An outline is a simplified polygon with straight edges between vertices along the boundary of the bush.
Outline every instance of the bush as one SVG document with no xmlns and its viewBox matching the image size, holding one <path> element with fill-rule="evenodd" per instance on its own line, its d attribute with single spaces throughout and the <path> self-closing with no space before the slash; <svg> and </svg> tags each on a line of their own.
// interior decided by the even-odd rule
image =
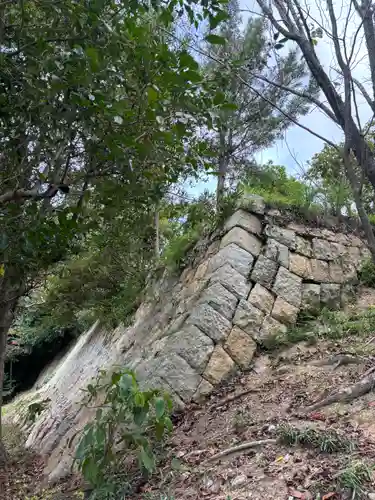
<svg viewBox="0 0 375 500">
<path fill-rule="evenodd" d="M 87 389 L 87 398 L 83 404 L 87 406 L 98 397 L 103 401 L 98 408 L 95 420 L 86 426 L 77 448 L 75 458 L 84 477 L 94 489 L 94 498 L 119 498 L 115 494 L 119 494 L 119 488 L 128 482 L 124 462 L 129 456 L 129 451 L 138 457 L 139 470 L 143 473 L 152 473 L 156 466 L 156 452 L 157 444 L 162 442 L 163 437 L 172 430 L 172 423 L 170 417 L 172 406 L 169 396 L 157 390 L 140 391 L 134 372 L 127 370 L 114 372 L 109 378 L 103 370 L 94 385 L 90 384 Z"/>
<path fill-rule="evenodd" d="M 369 259 L 363 263 L 359 271 L 359 274 L 360 282 L 364 285 L 371 287 L 375 287 L 375 266 L 374 262 L 370 259 Z"/>
</svg>

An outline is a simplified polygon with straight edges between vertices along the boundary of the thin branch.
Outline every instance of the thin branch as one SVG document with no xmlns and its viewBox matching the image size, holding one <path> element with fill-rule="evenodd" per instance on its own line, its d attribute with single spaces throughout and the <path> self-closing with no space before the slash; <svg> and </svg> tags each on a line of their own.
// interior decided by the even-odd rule
<svg viewBox="0 0 375 500">
<path fill-rule="evenodd" d="M 262 75 L 252 74 L 252 76 L 256 78 L 264 81 L 280 89 L 291 93 L 299 97 L 307 99 L 318 107 L 331 119 L 338 124 L 337 120 L 334 114 L 326 105 L 322 103 L 317 99 L 305 93 L 286 86 L 282 85 L 267 78 Z"/>
<path fill-rule="evenodd" d="M 272 11 L 267 5 L 265 1 L 266 0 L 257 0 L 258 3 L 262 10 L 264 14 L 272 23 L 281 34 L 285 37 L 296 41 L 299 40 L 300 36 L 296 33 L 291 31 L 289 31 L 282 26 L 275 18 Z"/>
</svg>

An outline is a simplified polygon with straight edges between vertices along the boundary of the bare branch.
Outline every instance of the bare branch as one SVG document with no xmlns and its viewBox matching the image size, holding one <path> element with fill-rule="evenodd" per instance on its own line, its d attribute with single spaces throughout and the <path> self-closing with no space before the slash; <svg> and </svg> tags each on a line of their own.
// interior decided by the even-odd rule
<svg viewBox="0 0 375 500">
<path fill-rule="evenodd" d="M 264 14 L 272 23 L 277 30 L 285 37 L 296 41 L 299 39 L 299 35 L 294 31 L 290 31 L 284 28 L 275 18 L 271 9 L 267 5 L 265 0 L 257 0 L 258 3 L 262 10 Z"/>
<path fill-rule="evenodd" d="M 65 190 L 69 190 L 68 186 L 62 185 L 57 185 L 51 184 L 48 188 L 43 194 L 39 192 L 38 188 L 33 188 L 29 190 L 23 189 L 18 189 L 6 192 L 0 196 L 0 205 L 6 204 L 11 202 L 24 203 L 27 199 L 32 199 L 35 201 L 46 199 L 52 199 L 57 194 L 60 189 Z"/>
</svg>

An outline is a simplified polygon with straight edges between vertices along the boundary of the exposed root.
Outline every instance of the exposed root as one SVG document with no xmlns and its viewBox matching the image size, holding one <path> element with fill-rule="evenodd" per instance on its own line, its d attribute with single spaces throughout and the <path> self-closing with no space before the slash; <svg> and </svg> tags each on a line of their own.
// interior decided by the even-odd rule
<svg viewBox="0 0 375 500">
<path fill-rule="evenodd" d="M 302 410 L 305 414 L 319 409 L 332 404 L 340 402 L 349 402 L 359 397 L 360 397 L 373 390 L 375 386 L 375 375 L 374 373 L 369 376 L 365 377 L 355 384 L 349 387 L 346 387 L 332 394 L 320 401 Z"/>
<path fill-rule="evenodd" d="M 253 388 L 235 394 L 226 398 L 225 399 L 220 401 L 210 409 L 220 409 L 227 405 L 228 404 L 249 394 L 254 393 L 260 392 L 262 390 L 259 388 Z"/>
<path fill-rule="evenodd" d="M 222 451 L 205 460 L 202 465 L 216 461 L 222 458 L 238 452 L 245 451 L 257 447 L 261 447 L 268 444 L 276 444 L 278 439 L 266 439 L 262 440 L 242 443 L 241 445 L 235 446 Z"/>
<path fill-rule="evenodd" d="M 317 366 L 334 365 L 335 370 L 337 367 L 350 364 L 360 364 L 364 362 L 365 361 L 363 358 L 356 356 L 345 354 L 338 354 L 340 355 L 335 355 L 313 363 L 314 366 Z"/>
</svg>

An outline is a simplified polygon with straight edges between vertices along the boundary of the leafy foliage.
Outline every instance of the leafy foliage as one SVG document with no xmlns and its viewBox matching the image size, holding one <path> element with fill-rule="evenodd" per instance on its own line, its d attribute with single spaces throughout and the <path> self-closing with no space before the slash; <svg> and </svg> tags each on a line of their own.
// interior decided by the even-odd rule
<svg viewBox="0 0 375 500">
<path fill-rule="evenodd" d="M 369 259 L 362 264 L 358 272 L 360 281 L 363 285 L 371 287 L 375 287 L 375 266 L 374 262 L 370 259 Z"/>
<path fill-rule="evenodd" d="M 278 437 L 282 443 L 295 446 L 298 445 L 316 448 L 323 452 L 328 453 L 344 452 L 351 453 L 355 448 L 355 443 L 349 440 L 344 436 L 333 430 L 323 430 L 321 431 L 313 428 L 299 429 L 288 424 L 283 424 L 278 430 Z"/>
<path fill-rule="evenodd" d="M 134 373 L 128 370 L 121 370 L 113 373 L 108 377 L 106 372 L 102 372 L 95 383 L 87 387 L 87 398 L 84 404 L 89 404 L 100 399 L 101 403 L 97 411 L 95 420 L 86 426 L 76 451 L 76 461 L 85 478 L 94 488 L 97 495 L 108 495 L 116 493 L 118 475 L 125 475 L 125 466 L 124 462 L 130 451 L 137 455 L 140 470 L 153 473 L 156 464 L 155 447 L 172 428 L 170 413 L 172 409 L 172 404 L 168 395 L 156 390 L 141 391 L 135 377 Z"/>
<path fill-rule="evenodd" d="M 341 487 L 345 489 L 349 489 L 352 495 L 351 498 L 355 499 L 357 498 L 361 498 L 363 494 L 365 494 L 367 487 L 373 484 L 374 474 L 374 467 L 362 461 L 355 461 L 350 464 L 342 471 L 338 475 L 338 482 Z"/>
</svg>

